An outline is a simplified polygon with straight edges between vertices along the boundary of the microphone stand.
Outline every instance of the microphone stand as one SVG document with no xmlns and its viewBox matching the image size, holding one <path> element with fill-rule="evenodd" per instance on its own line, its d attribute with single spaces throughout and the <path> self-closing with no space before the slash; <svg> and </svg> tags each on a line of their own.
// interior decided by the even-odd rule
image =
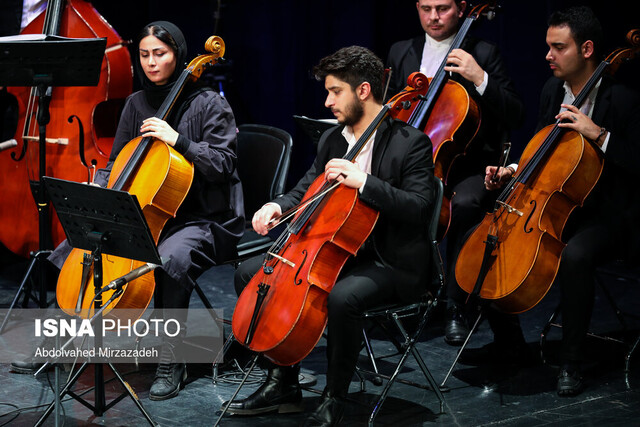
<svg viewBox="0 0 640 427">
<path fill-rule="evenodd" d="M 89 319 L 90 324 L 94 324 L 96 319 L 98 316 L 102 317 L 101 315 L 104 310 L 117 298 L 123 293 L 121 285 L 112 295 L 110 299 Z M 33 375 L 36 376 L 45 370 L 49 365 L 58 363 L 60 356 L 50 361 L 45 362 Z M 62 350 L 69 346 L 77 337 L 71 337 L 61 346 L 56 349 Z"/>
</svg>

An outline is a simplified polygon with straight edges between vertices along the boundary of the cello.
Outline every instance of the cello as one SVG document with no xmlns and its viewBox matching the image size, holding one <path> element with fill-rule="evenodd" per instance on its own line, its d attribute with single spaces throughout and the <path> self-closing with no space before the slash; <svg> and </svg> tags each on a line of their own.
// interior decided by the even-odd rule
<svg viewBox="0 0 640 427">
<path fill-rule="evenodd" d="M 497 199 L 493 212 L 487 214 L 466 241 L 459 255 L 455 270 L 456 278 L 461 288 L 468 293 L 490 301 L 501 311 L 509 313 L 521 313 L 535 306 L 546 294 L 554 281 L 565 245 L 561 239 L 564 227 L 569 216 L 576 207 L 581 206 L 599 179 L 604 162 L 601 150 L 576 131 L 560 128 L 557 122 L 540 130 L 525 147 L 516 173 Z M 581 106 L 606 70 L 614 72 L 623 61 L 633 56 L 640 47 L 640 30 L 633 30 L 626 36 L 634 48 L 618 49 L 600 63 L 574 101 L 573 106 Z"/>
<path fill-rule="evenodd" d="M 47 145 L 46 150 L 47 168 L 42 174 L 72 181 L 91 181 L 91 172 L 106 165 L 113 141 L 119 110 L 132 90 L 132 70 L 130 57 L 125 42 L 99 13 L 85 0 L 50 0 L 46 12 L 41 14 L 23 30 L 22 34 L 36 34 L 57 35 L 75 38 L 107 38 L 107 44 L 102 62 L 100 78 L 96 87 L 53 87 L 50 104 L 51 120 L 47 127 Z M 17 100 L 19 118 L 14 138 L 18 143 L 17 149 L 0 152 L 0 168 L 3 172 L 0 181 L 1 206 L 0 211 L 0 240 L 10 251 L 25 257 L 39 246 L 38 209 L 32 198 L 27 195 L 31 192 L 30 181 L 38 181 L 39 152 L 38 148 L 39 132 L 36 120 L 38 102 L 34 89 L 25 87 L 12 87 L 7 89 Z M 45 207 L 51 227 L 51 242 L 42 242 L 47 249 L 61 242 L 66 236 L 54 212 Z"/>
<path fill-rule="evenodd" d="M 187 195 L 194 177 L 194 168 L 192 164 L 166 143 L 158 139 L 138 136 L 124 146 L 114 161 L 107 187 L 136 195 L 152 236 L 157 245 L 164 225 L 175 214 Z M 90 252 L 74 248 L 63 264 L 56 289 L 56 297 L 61 310 L 70 315 L 88 316 L 92 307 L 94 294 L 86 290 L 94 288 Z M 196 81 L 206 69 L 214 65 L 225 53 L 225 46 L 221 37 L 211 36 L 205 43 L 206 54 L 201 55 L 192 60 L 179 76 L 171 90 L 154 116 L 165 121 L 173 110 L 176 101 L 189 81 Z M 146 274 L 125 285 L 124 292 L 103 312 L 107 317 L 114 308 L 135 310 L 140 316 L 150 302 L 155 286 L 153 275 Z M 102 254 L 103 279 L 110 281 L 124 275 L 145 264 L 144 262 Z M 110 298 L 114 291 L 107 291 L 102 298 Z"/>
<path fill-rule="evenodd" d="M 239 342 L 253 351 L 262 353 L 273 362 L 280 365 L 291 365 L 303 359 L 314 347 L 320 338 L 327 322 L 327 299 L 347 259 L 356 253 L 373 230 L 378 218 L 378 212 L 360 200 L 357 189 L 324 180 L 326 175 L 322 174 L 311 183 L 298 207 L 282 214 L 277 221 L 284 221 L 292 210 L 297 213 L 284 232 L 267 252 L 262 267 L 249 282 L 239 297 L 232 319 L 232 332 Z M 386 117 L 396 111 L 393 104 L 386 104 L 343 158 L 352 162 Z"/>
<path fill-rule="evenodd" d="M 456 166 L 462 159 L 477 133 L 481 123 L 481 112 L 479 107 L 461 84 L 448 78 L 448 73 L 443 69 L 447 64 L 447 59 L 451 51 L 461 47 L 472 24 L 483 16 L 490 20 L 495 16 L 495 2 L 487 2 L 473 7 L 463 23 L 433 78 L 428 78 L 420 72 L 412 73 L 407 80 L 406 92 L 413 92 L 415 101 L 410 108 L 398 111 L 397 118 L 429 135 L 433 146 L 434 174 L 444 183 L 444 193 L 438 229 L 438 239 L 442 239 L 446 233 L 450 222 L 452 189 L 451 188 Z M 394 96 L 389 102 L 396 101 Z M 405 93 L 397 95 L 407 97 Z"/>
</svg>

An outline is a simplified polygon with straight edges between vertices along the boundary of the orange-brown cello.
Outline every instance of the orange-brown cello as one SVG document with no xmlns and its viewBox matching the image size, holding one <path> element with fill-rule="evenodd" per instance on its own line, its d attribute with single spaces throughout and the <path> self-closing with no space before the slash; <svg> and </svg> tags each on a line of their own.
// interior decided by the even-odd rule
<svg viewBox="0 0 640 427">
<path fill-rule="evenodd" d="M 415 97 L 412 107 L 398 112 L 397 118 L 405 122 L 429 135 L 433 145 L 434 175 L 443 181 L 445 190 L 440 217 L 438 233 L 439 240 L 443 237 L 449 227 L 452 191 L 450 178 L 455 174 L 455 166 L 465 153 L 478 131 L 481 121 L 481 113 L 478 105 L 469 95 L 463 86 L 457 82 L 448 79 L 447 73 L 444 69 L 449 52 L 461 46 L 472 24 L 482 16 L 493 17 L 496 2 L 489 2 L 473 7 L 454 39 L 448 53 L 432 79 L 418 72 L 414 73 L 409 76 L 405 92 L 413 92 Z M 396 101 L 394 96 L 389 102 Z M 407 96 L 403 92 L 399 96 Z"/>
<path fill-rule="evenodd" d="M 107 187 L 136 194 L 152 236 L 157 244 L 165 223 L 174 216 L 190 189 L 194 174 L 193 165 L 165 142 L 149 137 L 137 137 L 122 148 L 113 165 Z M 61 309 L 71 315 L 88 316 L 93 305 L 93 279 L 87 259 L 91 253 L 74 248 L 61 269 L 56 292 L 57 301 Z M 155 116 L 164 120 L 169 116 L 176 101 L 188 81 L 198 79 L 206 68 L 211 66 L 224 54 L 225 48 L 223 40 L 216 36 L 211 36 L 205 44 L 205 49 L 210 53 L 199 56 L 191 61 L 186 69 L 182 72 L 171 91 L 163 102 Z M 140 314 L 146 309 L 153 294 L 155 284 L 153 274 L 146 274 L 126 285 L 123 294 L 119 297 L 103 312 L 107 316 L 114 308 L 136 310 Z M 102 254 L 103 275 L 105 282 L 118 278 L 143 265 L 143 262 Z M 114 291 L 104 292 L 104 299 L 110 298 Z"/>
<path fill-rule="evenodd" d="M 24 29 L 23 34 L 34 34 L 39 33 L 77 38 L 107 38 L 107 45 L 102 64 L 100 79 L 97 87 L 53 87 L 50 109 L 51 119 L 47 127 L 47 169 L 43 174 L 73 181 L 89 181 L 90 173 L 86 168 L 105 167 L 112 146 L 119 110 L 132 89 L 132 72 L 130 56 L 123 40 L 107 22 L 88 2 L 77 0 L 51 0 L 47 9 Z M 31 193 L 30 180 L 38 180 L 38 142 L 39 134 L 36 119 L 37 99 L 31 88 L 15 87 L 7 90 L 18 99 L 19 119 L 14 139 L 18 142 L 17 149 L 0 152 L 0 195 L 0 240 L 11 252 L 27 257 L 29 252 L 39 248 L 38 210 Z M 66 237 L 52 209 L 50 215 L 52 242 L 48 242 L 45 246 L 58 244 Z"/>
<path fill-rule="evenodd" d="M 500 310 L 510 313 L 519 313 L 534 307 L 546 294 L 553 283 L 565 245 L 561 239 L 563 229 L 570 213 L 582 204 L 599 179 L 604 162 L 601 151 L 576 131 L 559 128 L 556 123 L 540 130 L 527 145 L 522 155 L 517 173 L 498 198 L 493 212 L 487 214 L 465 243 L 459 255 L 455 270 L 456 278 L 461 288 L 467 292 L 491 301 Z M 573 103 L 577 107 L 581 106 L 606 69 L 613 70 L 625 59 L 633 55 L 633 49 L 618 49 L 601 62 Z M 637 51 L 640 47 L 640 31 L 634 30 L 627 35 Z"/>
<path fill-rule="evenodd" d="M 304 197 L 303 210 L 298 211 L 292 222 L 268 252 L 262 267 L 247 285 L 237 301 L 232 320 L 232 331 L 237 340 L 251 350 L 262 353 L 276 364 L 290 365 L 300 361 L 312 350 L 320 338 L 327 322 L 327 298 L 342 268 L 349 257 L 355 255 L 373 229 L 379 213 L 359 200 L 357 190 L 326 181 L 321 174 L 310 186 Z M 396 105 L 389 103 L 382 110 L 365 131 L 356 144 L 343 158 L 352 161 L 386 116 L 397 113 Z M 396 103 L 402 107 L 410 105 L 411 93 L 403 97 L 396 97 Z"/>
</svg>

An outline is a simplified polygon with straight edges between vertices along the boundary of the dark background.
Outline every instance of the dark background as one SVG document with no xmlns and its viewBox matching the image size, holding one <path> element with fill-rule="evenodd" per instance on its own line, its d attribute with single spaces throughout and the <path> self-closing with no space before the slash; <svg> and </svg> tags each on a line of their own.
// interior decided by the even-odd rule
<svg viewBox="0 0 640 427">
<path fill-rule="evenodd" d="M 225 39 L 227 63 L 206 77 L 212 85 L 222 87 L 235 113 L 238 124 L 257 123 L 283 128 L 292 134 L 294 141 L 289 187 L 293 185 L 309 165 L 315 152 L 312 142 L 294 122 L 293 114 L 319 118 L 334 118 L 324 106 L 325 93 L 323 84 L 312 79 L 310 71 L 319 59 L 345 46 L 360 45 L 368 47 L 385 61 L 392 42 L 410 38 L 422 33 L 413 0 L 334 0 L 310 2 L 298 0 L 144 0 L 93 0 L 93 5 L 124 39 L 135 39 L 137 32 L 146 24 L 155 20 L 170 20 L 182 29 L 188 42 L 190 58 L 202 53 L 204 41 L 214 33 Z M 544 57 L 547 51 L 545 42 L 546 20 L 553 11 L 575 4 L 585 4 L 592 7 L 602 22 L 605 30 L 605 53 L 625 44 L 624 36 L 629 29 L 640 27 L 640 18 L 631 8 L 637 1 L 539 1 L 504 0 L 499 2 L 501 10 L 493 21 L 482 20 L 472 27 L 471 34 L 494 42 L 501 50 L 510 75 L 526 106 L 526 120 L 522 128 L 512 134 L 514 160 L 533 134 L 537 113 L 539 93 L 544 82 L 551 74 Z M 633 81 L 634 74 L 626 79 Z"/>
</svg>

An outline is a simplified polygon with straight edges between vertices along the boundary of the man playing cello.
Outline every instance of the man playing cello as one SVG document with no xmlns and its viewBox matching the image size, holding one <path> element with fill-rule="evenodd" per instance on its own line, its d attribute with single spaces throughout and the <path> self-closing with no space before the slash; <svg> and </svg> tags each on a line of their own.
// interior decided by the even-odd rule
<svg viewBox="0 0 640 427">
<path fill-rule="evenodd" d="M 382 109 L 383 83 L 383 65 L 381 60 L 365 48 L 353 46 L 341 50 L 321 60 L 314 70 L 316 78 L 323 81 L 328 93 L 325 104 L 333 113 L 341 125 L 325 132 L 319 141 L 317 157 L 308 172 L 289 193 L 265 205 L 253 216 L 252 225 L 259 234 L 266 234 L 271 220 L 290 208 L 297 205 L 314 179 L 323 174 L 327 181 L 337 180 L 344 185 L 358 190 L 359 199 L 379 212 L 379 218 L 370 236 L 358 252 L 344 267 L 328 298 L 327 383 L 320 406 L 308 421 L 308 425 L 336 425 L 343 416 L 344 402 L 361 347 L 362 333 L 362 313 L 368 309 L 393 301 L 406 301 L 417 298 L 424 292 L 430 272 L 426 262 L 429 255 L 427 224 L 433 199 L 432 178 L 433 172 L 431 143 L 425 134 L 402 122 L 387 117 L 376 130 L 353 163 L 342 158 Z M 298 378 L 298 365 L 288 367 L 271 365 L 266 382 L 246 399 L 229 402 L 228 409 L 230 413 L 250 415 L 273 411 L 299 411 L 302 398 Z M 240 293 L 261 265 L 262 256 L 243 262 L 235 275 L 236 292 Z"/>
<path fill-rule="evenodd" d="M 554 284 L 561 289 L 563 333 L 560 357 L 562 363 L 556 390 L 560 396 L 572 396 L 580 393 L 583 387 L 580 365 L 594 301 L 594 276 L 596 267 L 627 253 L 625 243 L 629 243 L 629 232 L 634 229 L 639 209 L 637 191 L 634 187 L 638 181 L 638 166 L 640 162 L 640 144 L 637 139 L 640 134 L 640 99 L 635 92 L 606 76 L 602 78 L 579 108 L 571 105 L 600 63 L 603 32 L 600 24 L 589 7 L 577 7 L 554 13 L 550 18 L 546 39 L 549 49 L 546 57 L 554 76 L 547 81 L 541 94 L 538 130 L 561 119 L 560 127 L 576 131 L 600 148 L 604 157 L 604 167 L 599 180 L 582 207 L 573 212 L 564 228 L 563 239 L 567 245 L 563 251 Z M 511 165 L 507 168 L 487 167 L 485 184 L 488 190 L 496 190 L 510 179 L 518 165 Z M 507 344 L 514 331 L 511 322 L 504 322 L 504 317 L 491 313 L 490 320 L 497 344 Z"/>
<path fill-rule="evenodd" d="M 467 321 L 462 309 L 465 297 L 458 287 L 452 268 L 464 241 L 465 234 L 483 218 L 484 212 L 490 208 L 493 201 L 492 194 L 482 187 L 485 166 L 497 163 L 502 143 L 508 140 L 508 131 L 519 127 L 524 117 L 523 103 L 514 88 L 496 46 L 467 36 L 460 49 L 453 49 L 447 58 L 446 54 L 451 47 L 468 5 L 465 0 L 418 0 L 416 6 L 424 34 L 412 39 L 397 42 L 391 47 L 388 57 L 388 64 L 391 69 L 389 95 L 394 95 L 405 87 L 409 74 L 419 70 L 428 77 L 433 77 L 441 63 L 446 59 L 448 63 L 444 70 L 451 73 L 451 79 L 460 83 L 480 108 L 481 116 L 480 127 L 466 155 L 456 162 L 454 176 L 448 176 L 447 185 L 455 194 L 451 201 L 451 217 L 447 237 L 446 257 L 448 266 L 446 275 L 447 287 L 447 322 L 445 328 L 445 341 L 452 345 L 461 345 L 468 333 Z"/>
</svg>

